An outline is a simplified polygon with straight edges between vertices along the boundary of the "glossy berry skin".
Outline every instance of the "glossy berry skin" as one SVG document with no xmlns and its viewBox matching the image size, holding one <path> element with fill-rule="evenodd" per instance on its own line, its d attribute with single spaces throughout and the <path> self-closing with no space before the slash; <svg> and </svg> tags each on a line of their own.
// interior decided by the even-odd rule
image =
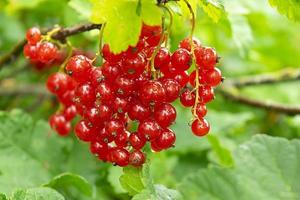
<svg viewBox="0 0 300 200">
<path fill-rule="evenodd" d="M 106 128 L 104 126 L 103 128 L 99 128 L 101 129 L 96 133 L 96 137 L 95 140 L 101 143 L 109 143 L 113 141 L 114 140 L 114 136 L 107 132 Z"/>
<path fill-rule="evenodd" d="M 95 96 L 94 88 L 91 84 L 87 83 L 83 83 L 85 84 L 82 84 L 77 87 L 75 92 L 76 100 L 80 102 L 78 103 L 88 106 L 94 104 L 95 98 L 96 100 L 96 94 Z"/>
<path fill-rule="evenodd" d="M 179 47 L 180 48 L 182 48 L 188 50 L 190 53 L 191 51 L 191 43 L 190 38 L 186 38 L 180 42 Z M 197 38 L 193 37 L 193 42 L 194 48 L 201 47 L 201 43 Z"/>
<path fill-rule="evenodd" d="M 125 129 L 123 128 L 125 128 L 123 123 L 119 120 L 113 119 L 109 121 L 108 121 L 105 126 L 106 129 L 108 133 L 114 136 L 115 136 L 119 133 Z"/>
<path fill-rule="evenodd" d="M 200 119 L 195 119 L 192 124 L 191 127 L 193 134 L 200 137 L 205 135 L 208 134 L 209 130 L 210 130 L 210 126 L 208 122 L 203 118 L 198 118 Z"/>
<path fill-rule="evenodd" d="M 109 146 L 105 143 L 103 143 L 96 141 L 92 141 L 90 144 L 90 152 L 95 155 L 104 154 L 102 153 L 107 153 L 108 147 Z"/>
<path fill-rule="evenodd" d="M 122 55 L 120 54 L 116 54 L 112 53 L 108 44 L 104 44 L 102 48 L 102 52 L 103 58 L 107 61 L 111 63 L 116 63 L 120 61 L 122 59 Z"/>
<path fill-rule="evenodd" d="M 136 102 L 132 102 L 128 109 L 128 116 L 129 116 L 131 120 L 136 120 L 140 121 L 144 120 L 150 116 L 151 114 L 149 107 L 142 104 L 138 101 L 134 101 Z"/>
<path fill-rule="evenodd" d="M 32 60 L 36 60 L 38 57 L 37 53 L 38 49 L 38 46 L 27 43 L 24 47 L 23 50 L 23 52 L 26 58 L 28 58 Z"/>
<path fill-rule="evenodd" d="M 167 149 L 173 146 L 176 140 L 176 136 L 174 132 L 170 129 L 164 129 L 161 134 L 156 140 L 155 143 L 159 149 Z"/>
<path fill-rule="evenodd" d="M 214 98 L 214 91 L 212 87 L 205 85 L 201 85 L 203 86 L 200 86 L 198 90 L 199 90 L 200 99 L 202 103 L 207 103 L 213 100 Z"/>
<path fill-rule="evenodd" d="M 75 127 L 75 133 L 78 138 L 82 141 L 87 142 L 94 140 L 96 133 L 95 134 L 95 129 L 93 129 L 93 125 L 89 122 L 86 120 L 82 120 L 78 122 Z"/>
<path fill-rule="evenodd" d="M 77 113 L 77 111 L 75 105 L 71 105 L 71 106 L 65 108 L 63 112 L 64 118 L 65 116 L 66 121 L 70 121 L 74 119 L 76 117 Z"/>
<path fill-rule="evenodd" d="M 129 164 L 133 166 L 138 167 L 142 166 L 145 162 L 146 158 L 144 153 L 140 151 L 134 151 L 130 154 L 129 159 Z"/>
<path fill-rule="evenodd" d="M 152 141 L 150 140 L 155 140 L 156 138 L 160 136 L 161 132 L 161 128 L 157 122 L 155 120 L 151 119 L 147 119 L 145 120 L 139 124 L 138 128 L 138 132 L 143 135 L 144 135 L 146 139 Z"/>
<path fill-rule="evenodd" d="M 171 57 L 170 53 L 168 49 L 164 47 L 161 47 L 157 53 L 154 59 L 154 66 L 158 69 L 162 68 L 163 67 L 168 65 L 171 59 Z"/>
<path fill-rule="evenodd" d="M 118 97 L 116 97 L 113 102 L 112 104 L 114 112 L 117 113 L 125 113 L 127 112 L 129 107 L 129 103 L 127 99 Z"/>
<path fill-rule="evenodd" d="M 194 105 L 195 101 L 195 94 L 188 90 L 186 90 L 181 94 L 180 99 L 180 101 L 182 105 L 186 107 L 190 107 Z"/>
<path fill-rule="evenodd" d="M 189 76 L 187 72 L 185 71 L 177 71 L 176 73 L 172 73 L 166 76 L 167 77 L 173 79 L 179 83 L 181 87 L 182 88 L 186 86 L 186 85 L 189 81 Z"/>
<path fill-rule="evenodd" d="M 119 147 L 127 147 L 128 143 L 129 135 L 130 133 L 127 131 L 123 130 L 123 131 L 118 132 L 114 140 L 115 144 Z"/>
<path fill-rule="evenodd" d="M 96 98 L 100 99 L 103 102 L 108 102 L 112 100 L 114 96 L 114 92 L 113 89 L 108 82 L 103 82 L 99 84 L 95 91 L 96 94 Z"/>
<path fill-rule="evenodd" d="M 115 148 L 111 153 L 111 161 L 117 165 L 123 167 L 128 165 L 129 163 L 129 157 L 130 155 L 128 151 L 122 148 Z"/>
<path fill-rule="evenodd" d="M 44 63 L 48 63 L 52 61 L 56 58 L 58 54 L 58 50 L 56 46 L 52 43 L 48 42 L 42 42 L 44 43 L 40 43 L 37 50 L 37 56 L 39 61 Z"/>
<path fill-rule="evenodd" d="M 175 121 L 176 117 L 176 110 L 172 105 L 167 103 L 164 103 L 160 105 L 155 107 L 154 114 L 154 118 L 159 125 L 163 128 L 167 128 L 169 126 Z"/>
<path fill-rule="evenodd" d="M 139 92 L 139 98 L 144 105 L 148 105 L 151 103 L 161 102 L 165 101 L 166 97 L 166 95 L 165 90 L 163 86 L 159 81 L 154 81 L 150 80 L 142 84 L 142 85 Z"/>
<path fill-rule="evenodd" d="M 28 29 L 26 33 L 26 38 L 29 44 L 35 45 L 36 44 L 41 40 L 41 34 L 40 30 L 36 27 L 31 27 L 33 28 Z"/>
<path fill-rule="evenodd" d="M 218 68 L 214 68 L 212 69 L 211 69 L 205 72 L 204 77 L 205 75 L 205 83 L 210 86 L 214 87 L 218 85 L 222 82 L 222 76 L 221 72 Z"/>
<path fill-rule="evenodd" d="M 132 78 L 136 78 L 141 74 L 142 74 L 146 66 L 146 61 L 142 55 L 143 54 L 137 54 L 135 57 L 131 58 L 127 58 L 124 60 L 123 61 L 123 69 L 124 73 L 126 73 L 128 77 Z"/>
<path fill-rule="evenodd" d="M 80 55 L 76 55 L 72 57 L 71 57 L 68 62 L 65 69 L 66 69 L 67 73 L 76 81 L 80 83 L 83 83 L 89 80 L 89 73 L 92 67 L 90 59 L 89 60 L 86 56 Z"/>
<path fill-rule="evenodd" d="M 208 47 L 199 47 L 201 48 L 196 48 L 195 51 L 196 63 L 200 68 L 209 69 L 213 68 L 216 65 L 217 61 L 217 55 L 215 49 Z"/>
<path fill-rule="evenodd" d="M 64 94 L 59 94 L 58 98 L 62 105 L 63 104 L 64 106 L 68 106 L 67 107 L 72 105 L 74 104 L 75 96 L 75 90 L 69 90 L 63 93 Z"/>
<path fill-rule="evenodd" d="M 131 95 L 135 88 L 135 83 L 134 79 L 128 77 L 123 75 L 124 76 L 118 76 L 115 81 L 116 89 L 116 93 L 118 96 L 125 97 Z"/>
<path fill-rule="evenodd" d="M 168 102 L 172 102 L 176 100 L 179 96 L 180 88 L 181 87 L 179 83 L 175 80 L 168 78 L 166 78 L 159 81 L 162 83 L 162 84 L 165 90 L 166 96 L 166 101 Z"/>
<path fill-rule="evenodd" d="M 189 69 L 192 63 L 192 60 L 190 52 L 185 49 L 179 48 L 173 54 L 171 58 L 172 65 L 176 70 L 180 71 L 184 71 Z"/>
<path fill-rule="evenodd" d="M 48 90 L 52 93 L 55 94 L 60 95 L 64 93 L 68 90 L 72 90 L 74 88 L 74 84 L 71 78 L 67 75 L 63 73 L 58 72 L 53 74 L 52 74 L 48 77 L 46 85 Z"/>
<path fill-rule="evenodd" d="M 139 136 L 137 133 L 134 133 L 130 134 L 129 138 L 129 142 L 133 148 L 137 150 L 142 149 L 145 145 L 147 141 L 145 137 L 142 135 L 140 134 Z"/>
<path fill-rule="evenodd" d="M 57 132 L 60 136 L 65 136 L 69 134 L 71 130 L 71 124 L 67 121 L 63 115 L 59 114 L 53 114 L 49 119 L 49 123 L 51 128 Z"/>
<path fill-rule="evenodd" d="M 119 76 L 121 72 L 120 68 L 122 68 L 117 64 L 112 64 L 108 62 L 105 62 L 102 67 L 102 72 L 105 77 L 105 79 L 109 81 L 110 82 L 114 82 L 115 79 Z"/>
<path fill-rule="evenodd" d="M 196 80 L 195 82 L 196 78 L 196 71 L 194 70 L 190 75 L 189 79 L 189 83 L 194 87 L 196 86 Z M 206 84 L 206 82 L 204 78 L 206 76 L 203 71 L 199 70 L 198 78 L 199 84 Z"/>
<path fill-rule="evenodd" d="M 195 106 L 197 107 L 193 107 L 193 111 L 192 111 L 193 113 L 196 108 L 196 114 L 198 118 L 202 118 L 207 114 L 207 110 L 206 105 L 202 103 L 199 103 Z"/>
<path fill-rule="evenodd" d="M 102 69 L 99 67 L 95 67 L 91 68 L 91 70 L 89 76 L 90 74 L 90 80 L 93 86 L 95 87 L 99 86 L 97 85 L 102 82 L 105 78 L 102 72 Z"/>
</svg>

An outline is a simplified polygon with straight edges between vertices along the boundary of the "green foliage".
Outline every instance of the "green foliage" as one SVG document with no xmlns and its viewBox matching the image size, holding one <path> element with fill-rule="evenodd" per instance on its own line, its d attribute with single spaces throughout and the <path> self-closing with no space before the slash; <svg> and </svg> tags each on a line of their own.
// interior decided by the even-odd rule
<svg viewBox="0 0 300 200">
<path fill-rule="evenodd" d="M 259 199 L 273 200 L 286 199 L 298 199 L 300 196 L 299 182 L 300 178 L 298 173 L 300 164 L 299 158 L 297 154 L 300 148 L 300 140 L 289 141 L 285 139 L 278 138 L 274 138 L 267 136 L 256 136 L 249 142 L 240 146 L 235 152 L 234 157 L 235 166 L 232 168 L 222 168 L 213 166 L 207 169 L 201 170 L 191 175 L 183 181 L 179 188 L 185 199 L 203 199 L 207 200 L 214 199 L 248 200 Z"/>
<path fill-rule="evenodd" d="M 19 190 L 13 193 L 11 200 L 50 200 L 65 200 L 65 198 L 60 194 L 54 190 L 49 188 L 32 188 L 34 189 L 20 190 Z"/>
<path fill-rule="evenodd" d="M 132 196 L 137 194 L 141 192 L 145 187 L 142 181 L 142 171 L 140 168 L 130 167 L 127 167 L 123 168 L 123 175 L 120 176 L 120 182 L 123 188 Z"/>
<path fill-rule="evenodd" d="M 204 11 L 214 22 L 218 22 L 221 18 L 221 17 L 225 15 L 225 11 L 223 6 L 219 0 L 200 0 L 199 3 L 199 5 Z"/>
<path fill-rule="evenodd" d="M 136 45 L 140 34 L 141 28 L 143 22 L 149 25 L 160 25 L 162 13 L 159 7 L 156 6 L 154 0 L 142 0 L 140 4 L 136 1 L 124 0 L 126 1 L 116 1 L 104 0 L 102 1 L 92 0 L 93 8 L 91 17 L 91 21 L 95 23 L 105 23 L 105 29 L 104 27 L 103 37 L 104 41 L 110 45 L 112 51 L 116 53 L 120 53 L 121 51 L 126 50 L 128 46 L 132 46 Z M 140 9 L 140 13 L 136 11 Z"/>
<path fill-rule="evenodd" d="M 293 20 L 298 21 L 300 20 L 300 2 L 297 0 L 288 0 L 290 1 L 282 0 L 269 0 L 270 5 L 276 8 L 277 8 L 278 12 L 285 15 L 289 18 Z"/>
</svg>

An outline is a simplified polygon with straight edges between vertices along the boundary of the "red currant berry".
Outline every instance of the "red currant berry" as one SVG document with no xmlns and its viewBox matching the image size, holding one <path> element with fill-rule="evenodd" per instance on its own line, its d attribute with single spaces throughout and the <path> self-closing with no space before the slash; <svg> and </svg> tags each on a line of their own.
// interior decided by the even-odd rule
<svg viewBox="0 0 300 200">
<path fill-rule="evenodd" d="M 199 103 L 195 106 L 197 107 L 193 107 L 193 113 L 196 108 L 196 114 L 198 118 L 203 118 L 207 113 L 207 109 L 205 104 Z"/>
<path fill-rule="evenodd" d="M 212 69 L 211 69 L 205 72 L 204 77 L 205 75 L 205 81 L 207 85 L 214 87 L 220 84 L 222 80 L 222 76 L 221 72 L 218 68 L 214 68 Z"/>
<path fill-rule="evenodd" d="M 112 135 L 115 136 L 120 132 L 124 130 L 125 127 L 121 120 L 111 119 L 113 120 L 108 121 L 105 126 L 107 132 Z"/>
<path fill-rule="evenodd" d="M 194 105 L 195 103 L 195 94 L 189 90 L 185 90 L 181 95 L 180 97 L 180 101 L 182 105 L 186 107 L 190 107 Z"/>
<path fill-rule="evenodd" d="M 67 75 L 63 73 L 58 72 L 53 74 L 52 74 L 48 77 L 46 85 L 48 90 L 52 93 L 55 94 L 60 95 L 64 94 L 67 90 L 72 90 L 74 86 L 72 82 L 73 82 L 71 78 Z"/>
<path fill-rule="evenodd" d="M 90 144 L 90 152 L 95 155 L 97 155 L 101 154 L 105 152 L 107 152 L 108 149 L 108 145 L 106 143 L 102 143 L 97 141 L 92 141 Z"/>
<path fill-rule="evenodd" d="M 128 109 L 129 105 L 128 100 L 124 98 L 116 97 L 112 104 L 114 111 L 114 112 L 121 113 L 126 113 Z"/>
<path fill-rule="evenodd" d="M 138 128 L 138 132 L 143 135 L 144 135 L 146 139 L 151 141 L 156 139 L 156 138 L 160 136 L 161 132 L 161 128 L 157 122 L 155 120 L 151 119 L 147 119 L 145 120 L 139 124 Z"/>
<path fill-rule="evenodd" d="M 168 66 L 171 59 L 170 53 L 168 49 L 163 47 L 161 47 L 157 53 L 154 60 L 154 66 L 158 69 L 159 69 L 165 66 Z"/>
<path fill-rule="evenodd" d="M 91 60 L 86 57 L 82 55 L 76 55 L 72 57 L 71 57 L 68 62 L 65 69 L 66 69 L 67 73 L 78 82 L 82 83 L 88 81 L 89 81 L 89 73 L 92 67 L 91 62 Z"/>
<path fill-rule="evenodd" d="M 47 63 L 51 62 L 56 58 L 58 54 L 58 50 L 56 46 L 52 43 L 48 42 L 42 42 L 44 43 L 40 43 L 39 47 L 38 45 L 37 54 L 38 59 L 40 62 Z"/>
<path fill-rule="evenodd" d="M 76 117 L 77 111 L 75 106 L 73 105 L 70 106 L 65 108 L 63 112 L 64 118 L 65 116 L 66 121 L 70 121 L 74 118 Z"/>
<path fill-rule="evenodd" d="M 131 134 L 127 131 L 123 130 L 123 131 L 117 133 L 117 134 L 114 140 L 115 144 L 119 147 L 126 147 L 128 146 L 129 134 Z"/>
<path fill-rule="evenodd" d="M 191 43 L 190 38 L 186 38 L 180 42 L 179 47 L 180 48 L 182 48 L 188 50 L 190 53 L 191 51 Z M 201 47 L 201 43 L 198 39 L 193 37 L 193 42 L 194 48 Z"/>
<path fill-rule="evenodd" d="M 30 28 L 29 30 L 27 30 L 26 34 L 26 38 L 28 42 L 29 43 L 34 45 L 38 43 L 41 39 L 41 34 L 40 30 L 36 27 L 34 27 Z"/>
<path fill-rule="evenodd" d="M 164 128 L 166 128 L 172 124 L 175 121 L 176 117 L 176 110 L 172 105 L 167 103 L 164 103 L 160 105 L 155 107 L 154 114 L 154 118 L 159 125 Z"/>
<path fill-rule="evenodd" d="M 140 121 L 144 120 L 149 117 L 151 113 L 149 107 L 145 106 L 139 102 L 138 101 L 133 101 L 129 107 L 128 112 L 128 116 L 129 116 L 131 120 L 136 120 Z"/>
<path fill-rule="evenodd" d="M 87 83 L 85 83 L 78 86 L 75 91 L 76 100 L 77 100 L 82 104 L 87 106 L 90 105 L 94 104 L 96 97 L 94 90 L 94 88 L 91 84 Z"/>
<path fill-rule="evenodd" d="M 139 92 L 139 97 L 141 101 L 144 105 L 149 105 L 150 103 L 163 102 L 165 101 L 166 97 L 166 93 L 164 88 L 162 84 L 158 81 L 149 80 L 143 84 L 142 85 Z"/>
<path fill-rule="evenodd" d="M 102 128 L 98 131 L 100 132 L 97 132 L 96 137 L 96 141 L 100 142 L 101 143 L 109 143 L 113 141 L 114 140 L 114 136 L 108 133 L 106 129 L 107 128 Z"/>
<path fill-rule="evenodd" d="M 175 73 L 172 73 L 166 76 L 168 78 L 174 79 L 175 80 L 180 84 L 181 88 L 185 87 L 189 80 L 189 76 L 187 72 L 185 71 L 179 71 Z"/>
<path fill-rule="evenodd" d="M 139 151 L 135 151 L 131 153 L 129 157 L 129 164 L 133 166 L 138 167 L 142 166 L 145 162 L 146 158 L 143 152 Z"/>
<path fill-rule="evenodd" d="M 161 149 L 167 149 L 173 146 L 176 140 L 176 136 L 174 132 L 170 129 L 164 129 L 159 137 L 156 139 L 155 144 Z"/>
<path fill-rule="evenodd" d="M 102 72 L 102 69 L 99 67 L 93 67 L 90 72 L 90 80 L 91 82 L 94 87 L 97 87 L 99 83 L 101 83 L 105 78 Z"/>
<path fill-rule="evenodd" d="M 181 87 L 179 83 L 176 81 L 172 79 L 167 78 L 163 78 L 163 79 L 159 81 L 161 82 L 165 90 L 166 94 L 166 101 L 168 102 L 172 102 L 176 100 L 179 96 L 180 88 Z"/>
<path fill-rule="evenodd" d="M 111 153 L 111 161 L 117 165 L 123 167 L 128 165 L 129 163 L 129 158 L 130 154 L 129 153 L 126 149 L 121 148 L 118 148 L 114 149 Z"/>
<path fill-rule="evenodd" d="M 190 68 L 190 67 L 192 63 L 192 58 L 190 52 L 185 49 L 179 48 L 173 54 L 171 58 L 172 65 L 176 70 L 180 71 L 184 71 Z"/>
<path fill-rule="evenodd" d="M 115 79 L 116 90 L 116 94 L 119 96 L 130 96 L 133 92 L 135 89 L 135 80 L 131 78 L 124 76 L 118 76 L 116 80 Z"/>
<path fill-rule="evenodd" d="M 200 98 L 202 103 L 207 103 L 213 100 L 214 98 L 214 91 L 212 87 L 203 85 L 204 86 L 200 86 L 199 88 L 199 92 Z"/>
<path fill-rule="evenodd" d="M 127 58 L 123 60 L 123 70 L 127 75 L 127 76 L 131 78 L 135 78 L 142 74 L 146 66 L 146 61 L 142 55 L 141 54 L 137 54 L 136 56 L 131 58 Z"/>
<path fill-rule="evenodd" d="M 112 100 L 114 96 L 114 92 L 113 89 L 108 82 L 103 82 L 99 84 L 95 91 L 96 93 L 96 97 L 102 101 L 103 102 L 107 102 L 111 101 L 111 98 Z"/>
<path fill-rule="evenodd" d="M 26 44 L 23 49 L 23 52 L 26 58 L 28 58 L 32 60 L 36 60 L 38 57 L 37 53 L 38 47 L 36 45 Z"/>
<path fill-rule="evenodd" d="M 193 135 L 199 136 L 203 136 L 207 134 L 208 134 L 209 130 L 210 130 L 210 126 L 208 122 L 203 118 L 198 118 L 200 119 L 195 119 L 192 124 L 191 126 L 192 132 L 195 134 Z"/>
<path fill-rule="evenodd" d="M 212 68 L 216 65 L 217 61 L 217 54 L 215 50 L 215 49 L 208 47 L 199 47 L 201 48 L 196 48 L 194 52 L 195 52 L 196 61 L 197 65 L 201 68 L 208 69 Z"/>
<path fill-rule="evenodd" d="M 147 140 L 146 139 L 143 135 L 140 134 L 139 136 L 137 133 L 132 133 L 129 137 L 129 141 L 132 147 L 137 150 L 142 149 L 145 145 Z"/>
<path fill-rule="evenodd" d="M 108 44 L 104 44 L 102 48 L 102 52 L 103 58 L 107 61 L 111 63 L 115 63 L 119 62 L 122 58 L 122 54 L 114 54 L 113 51 L 112 53 Z"/>
<path fill-rule="evenodd" d="M 105 77 L 105 79 L 106 79 L 110 82 L 114 82 L 115 80 L 120 74 L 121 73 L 120 70 L 121 67 L 117 64 L 111 64 L 107 62 L 105 62 L 102 67 L 102 72 Z"/>
<path fill-rule="evenodd" d="M 67 121 L 63 115 L 59 114 L 53 114 L 49 119 L 49 123 L 51 128 L 56 131 L 59 135 L 64 136 L 68 135 L 70 133 L 71 129 L 71 124 Z"/>
<path fill-rule="evenodd" d="M 78 138 L 82 141 L 86 142 L 93 141 L 95 139 L 96 135 L 96 131 L 93 127 L 93 126 L 89 121 L 85 120 L 80 120 L 75 126 L 75 133 Z"/>
</svg>

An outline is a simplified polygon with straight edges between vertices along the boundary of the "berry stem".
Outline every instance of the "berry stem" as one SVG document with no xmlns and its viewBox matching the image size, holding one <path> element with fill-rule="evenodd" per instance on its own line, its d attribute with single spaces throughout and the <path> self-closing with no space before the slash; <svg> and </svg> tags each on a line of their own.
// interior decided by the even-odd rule
<svg viewBox="0 0 300 200">
<path fill-rule="evenodd" d="M 68 61 L 71 57 L 73 53 L 73 47 L 70 41 L 68 39 L 66 43 L 67 44 L 68 54 L 66 58 L 62 64 L 61 64 L 59 68 L 59 72 L 61 72 L 65 73 L 65 65 L 66 65 Z"/>
<path fill-rule="evenodd" d="M 104 29 L 106 25 L 106 23 L 104 23 L 101 28 L 99 32 L 99 41 L 98 52 L 97 52 L 95 57 L 92 61 L 93 64 L 94 62 L 97 58 L 98 57 L 103 58 L 102 49 L 103 41 L 103 37 Z"/>
<path fill-rule="evenodd" d="M 193 36 L 195 28 L 195 14 L 193 10 L 191 5 L 190 4 L 187 0 L 184 0 L 191 14 L 192 18 L 192 25 L 190 35 L 191 53 L 193 62 L 193 64 L 195 60 L 194 47 Z M 200 85 L 199 80 L 199 70 L 197 66 L 195 68 L 196 75 L 195 80 L 195 89 L 194 89 L 196 93 L 194 108 L 196 108 L 196 106 L 199 102 L 199 91 L 198 89 Z M 193 109 L 193 114 L 196 119 L 197 117 L 196 109 Z"/>
<path fill-rule="evenodd" d="M 171 28 L 173 24 L 173 15 L 170 9 L 168 9 L 170 8 L 164 5 L 160 5 L 160 7 L 164 9 L 164 10 L 168 12 L 170 20 L 169 25 L 168 27 L 165 35 L 166 35 L 165 45 L 166 47 L 168 43 L 168 39 L 171 32 Z"/>
</svg>

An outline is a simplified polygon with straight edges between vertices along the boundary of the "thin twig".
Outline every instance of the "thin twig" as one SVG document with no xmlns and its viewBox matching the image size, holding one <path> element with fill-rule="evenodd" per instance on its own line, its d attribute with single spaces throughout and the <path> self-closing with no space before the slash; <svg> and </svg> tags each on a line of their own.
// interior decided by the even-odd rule
<svg viewBox="0 0 300 200">
<path fill-rule="evenodd" d="M 58 40 L 64 43 L 65 42 L 67 37 L 75 35 L 80 33 L 85 32 L 96 29 L 100 29 L 102 25 L 100 24 L 95 24 L 87 23 L 85 24 L 77 25 L 72 27 L 66 28 L 62 28 L 52 35 L 52 39 Z M 23 47 L 26 43 L 26 40 L 24 39 L 18 43 L 11 51 L 1 57 L 0 58 L 0 69 L 6 65 L 13 61 L 22 53 Z M 44 32 L 46 32 L 50 31 L 54 28 L 51 28 Z"/>
</svg>

